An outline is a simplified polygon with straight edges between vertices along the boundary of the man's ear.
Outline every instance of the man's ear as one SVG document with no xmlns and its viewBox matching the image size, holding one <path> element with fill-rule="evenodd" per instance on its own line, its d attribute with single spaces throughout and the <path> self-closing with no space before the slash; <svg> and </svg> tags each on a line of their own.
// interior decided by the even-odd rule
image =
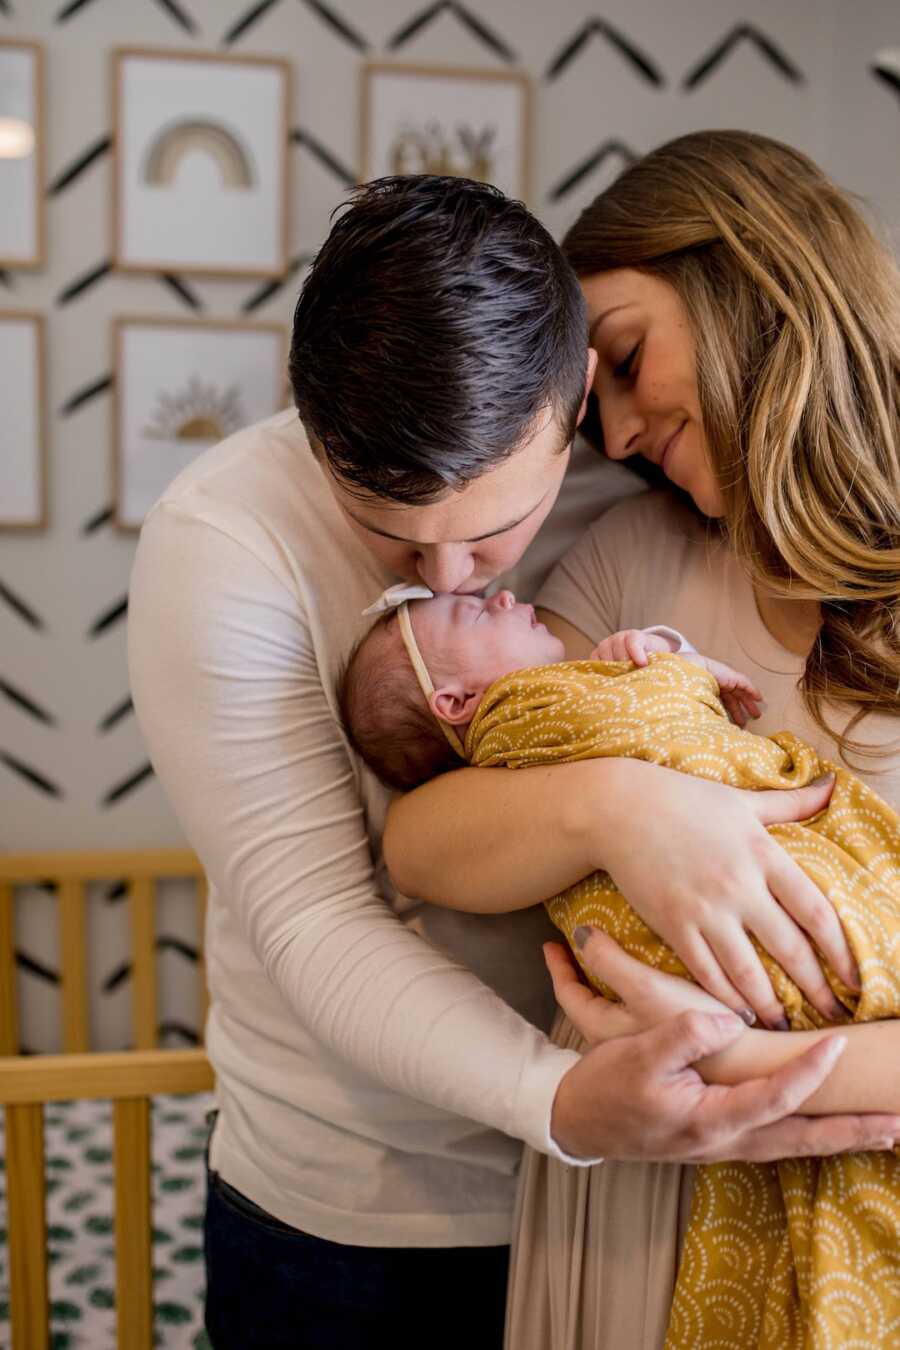
<svg viewBox="0 0 900 1350">
<path fill-rule="evenodd" d="M 454 726 L 466 724 L 471 721 L 484 694 L 484 689 L 476 690 L 466 689 L 459 683 L 446 685 L 434 691 L 430 697 L 429 702 L 432 711 L 438 719 Z"/>
<path fill-rule="evenodd" d="M 592 388 L 598 362 L 598 355 L 595 349 L 588 347 L 588 361 L 586 375 L 584 395 L 577 417 L 577 424 L 580 424 L 586 414 L 588 397 Z"/>
</svg>

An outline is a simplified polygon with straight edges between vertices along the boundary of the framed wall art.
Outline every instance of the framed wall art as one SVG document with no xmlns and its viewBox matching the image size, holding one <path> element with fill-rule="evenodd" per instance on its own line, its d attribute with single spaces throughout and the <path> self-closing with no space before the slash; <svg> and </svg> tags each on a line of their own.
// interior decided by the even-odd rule
<svg viewBox="0 0 900 1350">
<path fill-rule="evenodd" d="M 393 64 L 370 62 L 362 67 L 360 147 L 361 180 L 365 181 L 386 175 L 433 173 L 466 177 L 494 184 L 512 197 L 528 198 L 530 86 L 525 74 L 499 70 Z"/>
<path fill-rule="evenodd" d="M 47 462 L 45 416 L 46 399 L 44 319 L 38 314 L 0 310 L 0 362 L 3 414 L 0 424 L 0 529 L 41 529 L 47 526 Z"/>
<path fill-rule="evenodd" d="M 113 434 L 114 521 L 121 530 L 138 530 L 147 512 L 176 475 L 205 450 L 242 427 L 273 414 L 283 406 L 286 334 L 282 325 L 182 319 L 128 318 L 114 320 L 114 401 Z"/>
<path fill-rule="evenodd" d="M 44 201 L 43 50 L 36 42 L 0 38 L 0 204 L 0 268 L 33 268 L 43 265 L 45 253 Z"/>
<path fill-rule="evenodd" d="M 288 146 L 291 72 L 287 62 L 276 58 L 224 57 L 189 52 L 119 49 L 113 53 L 113 115 L 114 138 L 113 213 L 114 265 L 121 270 L 141 272 L 175 271 L 202 275 L 279 276 L 286 270 L 288 241 Z"/>
</svg>

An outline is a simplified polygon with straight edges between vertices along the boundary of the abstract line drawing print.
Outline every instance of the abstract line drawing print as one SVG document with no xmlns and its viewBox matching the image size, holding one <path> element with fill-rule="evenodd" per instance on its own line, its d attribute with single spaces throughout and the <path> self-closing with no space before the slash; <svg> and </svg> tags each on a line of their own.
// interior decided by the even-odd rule
<svg viewBox="0 0 900 1350">
<path fill-rule="evenodd" d="M 900 48 L 884 49 L 877 53 L 870 68 L 871 72 L 896 94 L 900 94 Z"/>
<path fill-rule="evenodd" d="M 170 186 L 175 180 L 184 159 L 192 153 L 199 152 L 210 157 L 220 169 L 222 184 L 226 188 L 249 189 L 258 180 L 251 152 L 232 130 L 215 121 L 196 120 L 180 121 L 166 127 L 155 137 L 144 158 L 141 174 L 142 180 L 151 186 Z"/>
<path fill-rule="evenodd" d="M 395 175 L 426 174 L 465 177 L 484 182 L 490 182 L 496 172 L 493 151 L 497 127 L 487 126 L 479 130 L 463 125 L 452 131 L 443 128 L 436 122 L 431 122 L 420 130 L 410 125 L 401 126 L 389 151 L 391 171 Z"/>
<path fill-rule="evenodd" d="M 246 424 L 238 386 L 233 384 L 220 391 L 211 383 L 204 383 L 197 375 L 192 375 L 183 389 L 174 393 L 159 392 L 150 423 L 144 429 L 144 434 L 153 439 L 171 441 L 199 441 L 212 443 L 223 439 Z"/>
</svg>

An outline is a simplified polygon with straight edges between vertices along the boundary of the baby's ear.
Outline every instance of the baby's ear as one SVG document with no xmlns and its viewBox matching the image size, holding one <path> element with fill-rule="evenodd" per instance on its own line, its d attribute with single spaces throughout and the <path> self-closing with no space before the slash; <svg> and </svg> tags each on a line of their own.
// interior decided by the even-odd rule
<svg viewBox="0 0 900 1350">
<path fill-rule="evenodd" d="M 467 691 L 461 686 L 447 685 L 433 692 L 429 700 L 431 710 L 438 719 L 454 726 L 465 724 L 472 720 L 482 697 L 484 691 Z"/>
</svg>

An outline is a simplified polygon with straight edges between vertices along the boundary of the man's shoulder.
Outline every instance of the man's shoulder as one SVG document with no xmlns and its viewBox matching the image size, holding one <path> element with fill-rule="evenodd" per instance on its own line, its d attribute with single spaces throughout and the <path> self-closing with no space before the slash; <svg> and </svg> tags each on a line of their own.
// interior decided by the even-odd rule
<svg viewBox="0 0 900 1350">
<path fill-rule="evenodd" d="M 320 475 L 296 410 L 288 409 L 241 429 L 202 453 L 175 477 L 156 504 L 187 506 L 193 496 L 248 503 L 271 488 L 274 479 L 287 478 L 292 486 L 307 482 L 312 485 Z"/>
</svg>

